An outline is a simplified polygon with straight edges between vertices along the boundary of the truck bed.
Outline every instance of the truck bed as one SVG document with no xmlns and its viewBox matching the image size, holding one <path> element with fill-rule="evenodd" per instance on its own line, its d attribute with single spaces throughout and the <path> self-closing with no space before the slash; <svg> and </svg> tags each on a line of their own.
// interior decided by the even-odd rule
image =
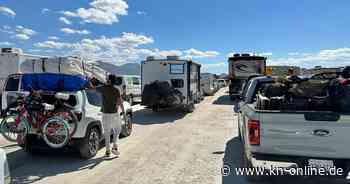
<svg viewBox="0 0 350 184">
<path fill-rule="evenodd" d="M 350 114 L 343 114 L 327 111 L 281 111 L 275 110 L 271 111 L 267 110 L 257 110 L 254 108 L 254 104 L 247 106 L 254 115 L 252 117 L 258 118 L 260 125 L 260 145 L 251 147 L 252 152 L 268 154 L 287 155 L 311 157 L 323 158 L 346 159 L 350 159 L 350 144 L 348 140 L 348 135 L 350 131 Z"/>
</svg>

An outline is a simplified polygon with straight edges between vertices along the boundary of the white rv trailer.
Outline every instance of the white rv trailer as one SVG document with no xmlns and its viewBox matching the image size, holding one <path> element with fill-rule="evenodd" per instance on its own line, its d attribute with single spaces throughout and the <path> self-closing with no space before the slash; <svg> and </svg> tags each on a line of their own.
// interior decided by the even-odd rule
<svg viewBox="0 0 350 184">
<path fill-rule="evenodd" d="M 38 56 L 34 55 L 24 54 L 22 50 L 17 48 L 1 48 L 0 51 L 0 96 L 2 91 L 5 84 L 5 82 L 8 76 L 12 74 L 19 73 L 23 72 L 22 64 L 29 60 L 37 59 L 42 57 L 44 56 Z"/>
<path fill-rule="evenodd" d="M 216 79 L 214 74 L 208 73 L 202 73 L 201 76 L 201 87 L 205 95 L 211 96 L 215 94 L 217 90 L 216 83 Z"/>
<path fill-rule="evenodd" d="M 145 86 L 150 84 L 156 81 L 164 81 L 169 82 L 170 86 L 181 92 L 182 96 L 182 102 L 181 106 L 189 111 L 193 111 L 195 103 L 199 103 L 201 99 L 200 78 L 200 71 L 201 65 L 190 60 L 186 60 L 180 59 L 176 56 L 169 56 L 165 59 L 156 59 L 153 57 L 149 57 L 141 63 L 141 73 L 142 93 L 143 95 Z"/>
</svg>

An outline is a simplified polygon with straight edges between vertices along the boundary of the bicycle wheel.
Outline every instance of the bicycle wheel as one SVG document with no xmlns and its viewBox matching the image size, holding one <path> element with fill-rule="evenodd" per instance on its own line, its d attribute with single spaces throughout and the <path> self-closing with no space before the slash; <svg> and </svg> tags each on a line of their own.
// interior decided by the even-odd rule
<svg viewBox="0 0 350 184">
<path fill-rule="evenodd" d="M 65 146 L 68 142 L 70 138 L 69 129 L 69 123 L 60 117 L 52 117 L 45 122 L 42 129 L 43 137 L 43 138 L 47 145 L 51 147 L 52 148 L 61 148 Z"/>
<path fill-rule="evenodd" d="M 69 126 L 69 133 L 71 138 L 75 133 L 77 129 L 78 125 L 78 119 L 74 112 L 70 111 L 66 112 L 60 112 L 56 114 L 56 117 L 60 117 L 61 118 L 65 121 L 68 122 Z"/>
<path fill-rule="evenodd" d="M 17 115 L 13 114 L 15 115 L 9 115 L 5 117 L 4 118 L 1 123 L 0 126 L 0 130 L 3 137 L 7 140 L 11 142 L 17 142 L 18 140 L 18 138 L 24 138 L 27 133 L 29 132 L 29 128 L 28 123 L 22 120 L 21 121 L 18 125 L 16 122 Z"/>
</svg>

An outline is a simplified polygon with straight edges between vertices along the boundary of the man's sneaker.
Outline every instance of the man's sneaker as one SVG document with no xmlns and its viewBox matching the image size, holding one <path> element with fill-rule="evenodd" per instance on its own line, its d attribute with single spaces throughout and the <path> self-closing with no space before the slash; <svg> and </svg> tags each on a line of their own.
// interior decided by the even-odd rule
<svg viewBox="0 0 350 184">
<path fill-rule="evenodd" d="M 105 155 L 106 157 L 110 157 L 111 153 L 111 151 L 106 151 Z"/>
<path fill-rule="evenodd" d="M 112 148 L 112 153 L 117 156 L 121 155 L 120 154 L 120 152 L 119 152 L 117 147 L 113 147 L 115 148 Z"/>
</svg>

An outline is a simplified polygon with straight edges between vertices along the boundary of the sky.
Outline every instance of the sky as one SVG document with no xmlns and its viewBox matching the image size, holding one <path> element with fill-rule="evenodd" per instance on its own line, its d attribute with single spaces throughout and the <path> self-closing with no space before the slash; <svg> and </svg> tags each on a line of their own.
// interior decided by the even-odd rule
<svg viewBox="0 0 350 184">
<path fill-rule="evenodd" d="M 100 60 L 113 63 L 118 65 L 131 62 L 140 62 L 148 56 L 163 58 L 169 55 L 177 55 L 182 58 L 191 59 L 201 63 L 203 71 L 215 73 L 227 73 L 227 58 L 234 53 L 251 53 L 268 57 L 268 65 L 294 65 L 309 68 L 319 65 L 326 67 L 350 65 L 350 18 L 349 13 L 350 1 L 346 0 L 331 1 L 327 0 L 271 0 L 267 1 L 255 0 L 222 0 L 218 1 L 198 0 L 73 0 L 50 1 L 46 0 L 24 1 L 14 0 L 0 0 L 0 47 L 15 47 L 20 48 L 26 53 L 47 56 L 78 55 L 89 60 Z"/>
</svg>

